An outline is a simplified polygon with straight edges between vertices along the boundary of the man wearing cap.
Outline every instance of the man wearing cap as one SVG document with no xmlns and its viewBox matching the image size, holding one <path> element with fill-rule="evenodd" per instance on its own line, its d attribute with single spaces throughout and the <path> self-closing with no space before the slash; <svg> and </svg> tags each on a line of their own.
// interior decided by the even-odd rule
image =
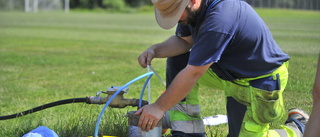
<svg viewBox="0 0 320 137">
<path fill-rule="evenodd" d="M 143 52 L 138 58 L 138 62 L 143 67 L 150 65 L 153 58 L 167 58 L 167 91 L 159 97 L 155 103 L 145 106 L 138 110 L 136 115 L 140 115 L 139 127 L 143 130 L 148 131 L 154 128 L 157 122 L 163 117 L 164 120 L 169 119 L 169 123 L 173 137 L 201 137 L 205 136 L 205 132 L 203 122 L 200 114 L 200 110 L 198 94 L 199 85 L 205 85 L 213 88 L 224 89 L 226 97 L 229 133 L 228 137 L 258 137 L 263 136 L 276 137 L 280 136 L 297 137 L 302 136 L 308 116 L 302 109 L 290 109 L 286 125 L 282 126 L 281 129 L 273 130 L 269 129 L 269 124 L 280 119 L 286 114 L 284 107 L 282 93 L 287 83 L 288 73 L 287 69 L 288 65 L 289 56 L 282 51 L 274 40 L 267 26 L 259 16 L 245 1 L 235 0 L 152 0 L 155 7 L 155 16 L 158 23 L 163 29 L 172 29 L 177 23 L 176 34 L 170 37 L 162 43 L 155 44 Z"/>
</svg>

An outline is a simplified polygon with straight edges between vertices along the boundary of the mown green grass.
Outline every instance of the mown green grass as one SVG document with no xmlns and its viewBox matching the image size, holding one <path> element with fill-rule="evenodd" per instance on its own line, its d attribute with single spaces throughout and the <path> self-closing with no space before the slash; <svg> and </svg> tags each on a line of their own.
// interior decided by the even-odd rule
<svg viewBox="0 0 320 137">
<path fill-rule="evenodd" d="M 83 13 L 76 13 L 72 12 L 68 14 L 60 13 L 19 13 L 15 12 L 5 13 L 1 12 L 0 18 L 0 116 L 8 115 L 32 108 L 46 103 L 69 98 L 92 96 L 99 91 L 104 91 L 111 86 L 121 86 L 138 76 L 144 74 L 148 70 L 140 68 L 136 60 L 139 54 L 152 44 L 160 42 L 173 34 L 175 30 L 162 30 L 156 23 L 152 13 L 134 14 Z M 278 43 L 291 57 L 289 70 L 290 74 L 289 82 L 285 94 L 286 108 L 299 107 L 310 112 L 312 104 L 311 91 L 314 79 L 317 58 L 320 50 L 320 12 L 305 11 L 256 9 L 268 25 Z M 97 118 L 104 105 L 90 105 L 78 103 L 59 106 L 11 120 L 0 121 L 0 136 L 16 137 L 21 136 L 41 125 L 51 128 L 62 137 L 85 137 L 93 134 Z M 100 124 L 99 132 L 108 135 L 126 136 L 126 118 L 121 117 L 128 112 L 137 109 L 133 107 L 122 109 L 114 109 L 108 108 Z M 202 86 L 201 90 L 202 108 L 203 116 L 210 116 L 220 114 L 226 114 L 224 95 L 223 91 L 208 89 Z M 161 82 L 154 76 L 151 80 L 152 102 L 165 89 Z M 124 96 L 128 98 L 138 98 L 145 80 L 140 80 L 130 86 L 130 91 Z M 208 136 L 227 136 L 227 124 L 207 128 Z M 165 79 L 165 59 L 154 59 L 152 66 Z M 274 129 L 281 124 L 285 119 L 273 124 Z"/>
</svg>

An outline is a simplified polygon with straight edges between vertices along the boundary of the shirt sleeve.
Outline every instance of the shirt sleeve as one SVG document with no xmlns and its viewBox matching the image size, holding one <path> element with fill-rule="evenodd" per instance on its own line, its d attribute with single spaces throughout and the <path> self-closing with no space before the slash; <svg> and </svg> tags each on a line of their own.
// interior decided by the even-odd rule
<svg viewBox="0 0 320 137">
<path fill-rule="evenodd" d="M 176 28 L 176 33 L 175 31 L 176 36 L 180 37 L 184 37 L 191 36 L 191 31 L 189 26 L 184 25 L 180 23 L 179 22 Z"/>
<path fill-rule="evenodd" d="M 199 40 L 195 43 L 191 50 L 189 61 L 190 66 L 191 65 L 200 66 L 206 65 L 210 63 L 215 63 L 219 61 L 223 53 L 232 39 L 232 35 L 223 33 L 211 31 L 202 35 Z"/>
</svg>

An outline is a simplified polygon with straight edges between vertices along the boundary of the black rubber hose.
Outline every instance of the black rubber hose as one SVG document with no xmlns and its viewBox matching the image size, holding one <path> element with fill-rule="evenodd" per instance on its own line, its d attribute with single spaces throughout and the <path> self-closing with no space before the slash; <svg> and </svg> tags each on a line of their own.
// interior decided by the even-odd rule
<svg viewBox="0 0 320 137">
<path fill-rule="evenodd" d="M 71 103 L 77 103 L 86 102 L 89 100 L 86 98 L 73 98 L 69 99 L 61 100 L 58 101 L 46 104 L 45 104 L 41 106 L 36 107 L 22 112 L 10 115 L 2 116 L 0 116 L 0 120 L 4 120 L 11 119 L 23 116 L 29 114 L 42 110 L 48 108 L 60 105 Z"/>
</svg>

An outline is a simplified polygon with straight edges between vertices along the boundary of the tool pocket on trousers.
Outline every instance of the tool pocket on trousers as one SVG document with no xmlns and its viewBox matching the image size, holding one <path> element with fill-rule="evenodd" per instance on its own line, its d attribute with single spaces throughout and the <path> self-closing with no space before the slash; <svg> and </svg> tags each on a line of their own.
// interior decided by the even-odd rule
<svg viewBox="0 0 320 137">
<path fill-rule="evenodd" d="M 250 81 L 250 85 L 253 87 L 252 90 L 252 98 L 251 105 L 253 113 L 253 118 L 259 123 L 268 123 L 273 122 L 278 120 L 283 116 L 284 112 L 284 108 L 282 96 L 282 93 L 280 89 L 280 84 L 279 75 L 276 75 L 276 77 L 271 76 L 269 77 L 263 78 L 256 80 Z"/>
</svg>

